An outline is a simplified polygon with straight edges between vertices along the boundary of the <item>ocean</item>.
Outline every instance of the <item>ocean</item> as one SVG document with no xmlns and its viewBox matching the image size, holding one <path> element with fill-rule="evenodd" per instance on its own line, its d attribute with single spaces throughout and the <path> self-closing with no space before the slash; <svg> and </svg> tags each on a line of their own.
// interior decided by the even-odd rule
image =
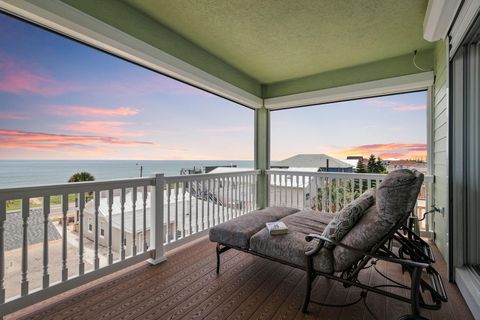
<svg viewBox="0 0 480 320">
<path fill-rule="evenodd" d="M 86 171 L 92 174 L 96 180 L 105 180 L 140 177 L 140 165 L 143 166 L 143 176 L 149 176 L 155 173 L 163 173 L 167 176 L 179 175 L 182 168 L 187 168 L 222 165 L 235 165 L 240 168 L 252 169 L 254 166 L 254 161 L 230 160 L 151 160 L 145 161 L 141 160 L 35 160 L 17 160 L 13 161 L 7 160 L 0 160 L 0 188 L 53 184 L 64 183 L 68 181 L 69 177 L 78 172 Z"/>
</svg>

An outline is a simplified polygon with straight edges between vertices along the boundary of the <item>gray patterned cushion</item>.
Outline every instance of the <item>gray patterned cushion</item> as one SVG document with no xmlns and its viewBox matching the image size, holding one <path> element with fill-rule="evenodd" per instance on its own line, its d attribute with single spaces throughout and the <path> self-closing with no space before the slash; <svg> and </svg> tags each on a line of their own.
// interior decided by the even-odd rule
<svg viewBox="0 0 480 320">
<path fill-rule="evenodd" d="M 352 230 L 345 235 L 341 242 L 346 245 L 365 251 L 369 251 L 396 226 L 399 222 L 404 220 L 409 214 L 414 207 L 423 179 L 423 174 L 415 170 L 399 170 L 390 173 L 378 187 L 375 197 L 375 204 L 368 209 Z M 345 271 L 358 261 L 363 255 L 338 246 L 333 250 L 334 266 L 334 271 L 337 272 Z"/>
<path fill-rule="evenodd" d="M 249 248 L 249 241 L 250 237 L 260 230 L 265 227 L 265 223 L 275 221 L 299 211 L 299 209 L 283 207 L 270 207 L 264 209 L 256 210 L 237 218 L 231 220 L 213 227 L 209 231 L 209 237 L 210 241 L 247 249 Z"/>
<path fill-rule="evenodd" d="M 258 253 L 300 266 L 305 266 L 305 252 L 315 247 L 319 242 L 315 240 L 309 243 L 305 241 L 305 236 L 311 233 L 320 234 L 335 215 L 333 214 L 320 212 L 309 210 L 304 210 L 281 219 L 289 228 L 288 234 L 271 236 L 266 228 L 263 229 L 250 238 L 250 249 Z M 329 273 L 333 272 L 333 259 L 331 250 L 323 248 L 314 258 L 314 268 L 319 271 Z"/>
<path fill-rule="evenodd" d="M 334 241 L 339 241 L 352 229 L 368 208 L 372 206 L 374 202 L 375 188 L 371 188 L 364 193 L 341 210 L 327 226 L 323 232 L 322 235 Z M 335 247 L 333 244 L 327 242 L 324 246 L 331 249 Z"/>
<path fill-rule="evenodd" d="M 423 174 L 415 170 L 401 169 L 389 173 L 379 186 L 377 190 L 376 199 L 376 205 L 382 220 L 394 224 L 407 215 L 413 210 L 424 178 Z"/>
<path fill-rule="evenodd" d="M 355 226 L 341 241 L 341 243 L 361 250 L 368 251 L 382 238 L 391 230 L 392 225 L 380 219 L 377 207 L 374 205 L 369 208 Z M 352 251 L 339 246 L 337 246 L 333 249 L 334 267 L 335 272 L 339 272 L 347 270 L 363 256 Z"/>
</svg>

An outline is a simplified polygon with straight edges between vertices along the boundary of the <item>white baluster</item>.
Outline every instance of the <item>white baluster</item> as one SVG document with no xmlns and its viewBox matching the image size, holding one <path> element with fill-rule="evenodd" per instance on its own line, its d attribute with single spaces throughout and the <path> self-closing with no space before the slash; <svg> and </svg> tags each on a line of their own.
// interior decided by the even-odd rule
<svg viewBox="0 0 480 320">
<path fill-rule="evenodd" d="M 188 182 L 189 190 L 189 235 L 192 235 L 193 230 L 192 225 L 192 183 L 194 182 L 190 181 Z"/>
<path fill-rule="evenodd" d="M 62 221 L 62 281 L 66 281 L 68 278 L 67 255 L 67 222 L 68 204 L 69 206 L 68 199 L 68 194 L 63 194 L 62 197 L 62 214 L 63 212 Z"/>
<path fill-rule="evenodd" d="M 42 284 L 42 288 L 44 289 L 49 287 L 49 281 L 48 260 L 48 255 L 49 249 L 48 245 L 49 241 L 48 236 L 49 235 L 48 230 L 49 223 L 50 203 L 50 197 L 46 195 L 43 199 L 43 212 L 44 224 L 43 247 L 43 265 Z"/>
<path fill-rule="evenodd" d="M 303 195 L 302 202 L 302 209 L 305 209 L 306 195 L 305 176 L 304 174 L 302 177 L 302 192 L 303 190 L 302 195 Z"/>
<path fill-rule="evenodd" d="M 206 198 L 207 204 L 206 211 L 207 209 L 207 228 L 211 227 L 210 226 L 210 179 L 207 179 L 207 186 L 205 198 Z"/>
<path fill-rule="evenodd" d="M 79 195 L 79 209 L 80 213 L 79 218 L 79 240 L 78 238 L 79 244 L 79 275 L 83 275 L 84 273 L 84 218 L 85 198 L 85 194 L 86 193 L 82 192 Z"/>
<path fill-rule="evenodd" d="M 182 218 L 182 238 L 185 238 L 185 222 L 186 218 L 185 205 L 185 199 L 186 191 L 185 182 L 183 182 L 182 185 Z"/>
<path fill-rule="evenodd" d="M 21 295 L 23 296 L 27 295 L 29 290 L 28 288 L 29 284 L 28 279 L 28 229 L 29 207 L 29 198 L 22 198 L 22 225 L 23 229 L 22 248 L 22 262 L 21 266 L 22 271 L 21 280 Z"/>
<path fill-rule="evenodd" d="M 167 229 L 167 243 L 171 243 L 170 242 L 173 237 L 172 233 L 170 213 L 171 207 L 170 199 L 171 197 L 171 186 L 169 182 L 166 187 L 167 187 L 167 197 L 166 201 L 167 207 L 167 221 L 166 225 Z"/>
<path fill-rule="evenodd" d="M 339 210 L 339 196 L 340 198 L 339 191 L 339 179 L 337 178 L 335 178 L 335 210 L 337 213 Z"/>
<path fill-rule="evenodd" d="M 148 190 L 148 186 L 144 186 L 142 195 L 143 197 L 143 252 L 145 252 L 148 250 L 147 235 L 146 236 L 147 229 L 147 225 L 146 221 L 147 217 L 146 215 L 147 211 L 147 206 Z M 168 221 L 167 224 L 168 226 Z"/>
<path fill-rule="evenodd" d="M 199 185 L 198 180 L 195 180 L 195 190 L 196 194 L 195 198 L 196 206 L 195 217 L 196 225 L 195 232 L 199 232 L 199 225 L 198 221 L 199 209 L 198 196 L 199 198 Z"/>
<path fill-rule="evenodd" d="M 215 183 L 215 179 L 212 179 L 212 189 L 210 194 L 209 192 L 209 195 L 211 194 L 212 209 L 212 226 L 216 225 L 215 218 Z M 209 200 L 210 200 L 210 196 L 209 196 Z"/>
<path fill-rule="evenodd" d="M 202 230 L 205 230 L 205 225 L 204 223 L 205 219 L 204 215 L 205 203 L 205 180 L 202 179 L 201 184 L 201 193 L 202 199 L 201 197 L 202 203 L 201 218 L 201 222 Z"/>
<path fill-rule="evenodd" d="M 132 241 L 132 256 L 135 256 L 137 253 L 136 238 L 137 234 L 136 227 L 136 211 L 137 191 L 137 187 L 133 187 L 132 192 Z"/>
<path fill-rule="evenodd" d="M 355 179 L 351 178 L 350 182 L 351 192 L 351 201 L 354 201 L 355 197 Z"/>
<path fill-rule="evenodd" d="M 125 208 L 126 192 L 125 188 L 121 188 L 121 237 L 120 256 L 121 260 L 125 260 L 125 245 L 126 247 L 125 238 Z"/>
<path fill-rule="evenodd" d="M 225 211 L 226 201 L 225 194 L 226 184 L 226 180 L 224 176 L 222 179 L 222 208 L 223 222 L 227 221 L 226 220 Z"/>
<path fill-rule="evenodd" d="M 112 219 L 112 210 L 114 199 L 114 191 L 115 190 L 112 189 L 108 190 L 108 242 L 108 263 L 110 266 L 113 262 L 113 254 L 112 250 L 113 242 L 113 237 L 112 232 L 113 234 Z"/>
<path fill-rule="evenodd" d="M 95 212 L 94 221 L 94 268 L 95 270 L 99 269 L 99 257 L 98 253 L 99 249 L 99 215 L 100 197 L 100 193 L 97 189 L 94 194 L 94 203 L 95 207 L 94 214 Z"/>
<path fill-rule="evenodd" d="M 178 240 L 178 191 L 179 193 L 178 186 L 178 182 L 176 182 L 174 183 L 175 209 L 174 232 L 174 240 Z"/>
</svg>

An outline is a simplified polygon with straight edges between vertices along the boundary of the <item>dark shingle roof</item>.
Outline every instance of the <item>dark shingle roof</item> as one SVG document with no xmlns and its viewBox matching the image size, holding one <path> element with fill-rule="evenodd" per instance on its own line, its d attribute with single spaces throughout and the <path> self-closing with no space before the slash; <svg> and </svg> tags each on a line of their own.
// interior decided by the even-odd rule
<svg viewBox="0 0 480 320">
<path fill-rule="evenodd" d="M 5 250 L 12 250 L 22 247 L 23 231 L 23 221 L 21 211 L 8 212 L 4 227 L 4 242 Z M 44 217 L 41 209 L 31 209 L 28 221 L 28 229 L 27 236 L 29 245 L 43 242 L 44 224 L 43 226 Z M 48 223 L 48 240 L 56 240 L 61 238 L 61 236 L 50 220 Z"/>
</svg>

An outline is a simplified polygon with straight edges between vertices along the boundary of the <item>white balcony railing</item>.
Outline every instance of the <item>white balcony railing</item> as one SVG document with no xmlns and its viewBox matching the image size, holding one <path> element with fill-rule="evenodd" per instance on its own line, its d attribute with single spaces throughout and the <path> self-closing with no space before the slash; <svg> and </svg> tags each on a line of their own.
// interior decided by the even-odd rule
<svg viewBox="0 0 480 320">
<path fill-rule="evenodd" d="M 310 209 L 327 212 L 337 212 L 368 189 L 379 185 L 385 177 L 385 174 L 372 174 L 321 172 L 312 172 L 281 170 L 268 170 L 269 182 L 269 205 L 296 207 L 300 209 Z M 425 213 L 431 208 L 432 202 L 432 194 L 433 176 L 425 176 L 424 183 L 421 190 L 413 213 L 421 220 Z M 419 228 L 423 235 L 429 236 L 432 231 L 431 215 L 419 223 Z"/>
<path fill-rule="evenodd" d="M 247 213 L 257 208 L 257 185 L 258 169 L 217 174 L 201 174 L 164 177 L 161 173 L 153 177 L 4 189 L 0 189 L 0 315 L 6 314 L 136 263 L 147 260 L 154 264 L 164 260 L 164 252 L 206 234 L 209 228 Z M 369 188 L 378 185 L 386 175 L 268 170 L 268 204 L 335 212 L 342 208 Z M 430 206 L 433 177 L 427 177 L 415 211 L 420 218 Z M 427 218 L 420 226 L 424 233 L 429 234 L 431 224 Z M 7 211 L 7 202 L 15 201 L 20 207 L 12 211 Z"/>
<path fill-rule="evenodd" d="M 159 174 L 153 177 L 106 181 L 73 183 L 20 188 L 0 189 L 0 315 L 3 315 L 138 262 L 148 260 L 153 264 L 163 261 L 165 251 L 205 234 L 210 227 L 256 209 L 256 188 L 258 171 L 249 170 L 222 174 L 208 174 L 168 177 Z M 7 202 L 20 204 L 20 209 L 7 212 Z"/>
</svg>

